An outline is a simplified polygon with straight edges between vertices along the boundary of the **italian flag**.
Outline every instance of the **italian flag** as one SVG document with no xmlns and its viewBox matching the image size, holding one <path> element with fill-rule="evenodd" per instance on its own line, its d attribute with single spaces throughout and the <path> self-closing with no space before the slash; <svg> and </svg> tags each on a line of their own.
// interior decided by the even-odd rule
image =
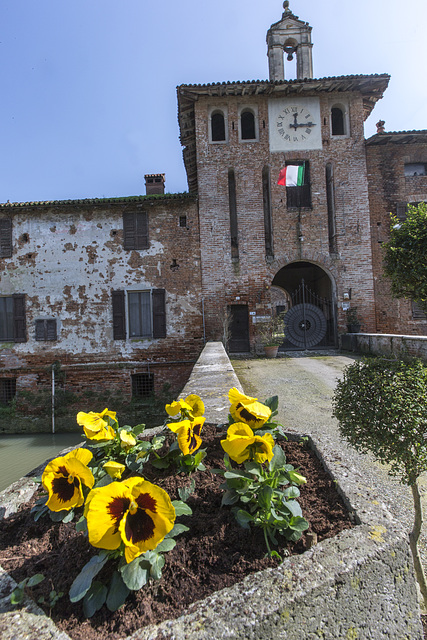
<svg viewBox="0 0 427 640">
<path fill-rule="evenodd" d="M 283 186 L 290 187 L 302 186 L 304 182 L 304 165 L 287 165 L 285 168 L 281 169 L 279 176 L 278 184 Z"/>
</svg>

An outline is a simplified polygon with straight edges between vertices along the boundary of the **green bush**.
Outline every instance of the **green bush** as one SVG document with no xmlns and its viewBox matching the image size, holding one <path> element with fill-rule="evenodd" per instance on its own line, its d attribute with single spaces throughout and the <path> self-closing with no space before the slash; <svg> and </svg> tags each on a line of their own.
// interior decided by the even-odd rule
<svg viewBox="0 0 427 640">
<path fill-rule="evenodd" d="M 422 520 L 422 506 L 417 480 L 421 474 L 427 470 L 427 367 L 417 360 L 405 361 L 388 359 L 383 357 L 363 360 L 355 363 L 346 368 L 343 379 L 337 385 L 333 402 L 333 412 L 339 423 L 340 434 L 361 453 L 371 452 L 377 460 L 390 465 L 389 473 L 400 478 L 401 482 L 411 487 L 414 503 L 415 516 L 413 529 L 410 534 L 410 543 L 416 575 L 424 601 L 427 610 L 427 585 L 418 549 L 418 540 L 421 532 Z"/>
</svg>

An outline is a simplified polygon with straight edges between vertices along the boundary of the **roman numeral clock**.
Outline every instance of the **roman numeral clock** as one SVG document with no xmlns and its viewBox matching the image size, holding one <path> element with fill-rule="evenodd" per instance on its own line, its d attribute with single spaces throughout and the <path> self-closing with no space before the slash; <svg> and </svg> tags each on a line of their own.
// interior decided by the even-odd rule
<svg viewBox="0 0 427 640">
<path fill-rule="evenodd" d="M 319 100 L 315 98 L 287 98 L 285 99 L 270 99 L 269 104 L 269 129 L 270 151 L 284 152 L 292 150 L 322 149 L 322 143 Z"/>
</svg>

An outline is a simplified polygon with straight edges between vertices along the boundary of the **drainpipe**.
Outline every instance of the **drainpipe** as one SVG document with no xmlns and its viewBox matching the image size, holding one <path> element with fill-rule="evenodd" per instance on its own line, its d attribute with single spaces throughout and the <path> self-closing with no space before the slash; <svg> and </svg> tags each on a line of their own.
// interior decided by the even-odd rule
<svg viewBox="0 0 427 640">
<path fill-rule="evenodd" d="M 53 364 L 52 366 L 52 434 L 56 433 L 55 432 L 55 369 Z"/>
</svg>

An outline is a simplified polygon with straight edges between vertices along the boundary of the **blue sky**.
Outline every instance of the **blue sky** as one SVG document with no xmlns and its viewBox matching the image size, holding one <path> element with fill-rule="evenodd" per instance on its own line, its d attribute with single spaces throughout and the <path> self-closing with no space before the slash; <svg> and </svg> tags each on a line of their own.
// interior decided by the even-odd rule
<svg viewBox="0 0 427 640">
<path fill-rule="evenodd" d="M 283 9 L 281 0 L 217 0 L 213 2 L 164 0 L 157 3 L 139 0 L 2 0 L 0 10 L 0 202 L 16 202 L 123 196 L 144 194 L 144 173 L 166 173 L 166 190 L 173 193 L 188 190 L 178 135 L 176 85 L 268 78 L 265 36 L 270 25 L 280 19 Z M 366 123 L 366 137 L 376 132 L 375 124 L 380 118 L 386 120 L 386 130 L 427 129 L 427 74 L 425 64 L 425 27 L 427 23 L 427 0 L 371 0 L 363 3 L 346 0 L 290 0 L 291 11 L 312 25 L 314 77 L 357 74 L 390 73 L 390 86 Z"/>
</svg>

